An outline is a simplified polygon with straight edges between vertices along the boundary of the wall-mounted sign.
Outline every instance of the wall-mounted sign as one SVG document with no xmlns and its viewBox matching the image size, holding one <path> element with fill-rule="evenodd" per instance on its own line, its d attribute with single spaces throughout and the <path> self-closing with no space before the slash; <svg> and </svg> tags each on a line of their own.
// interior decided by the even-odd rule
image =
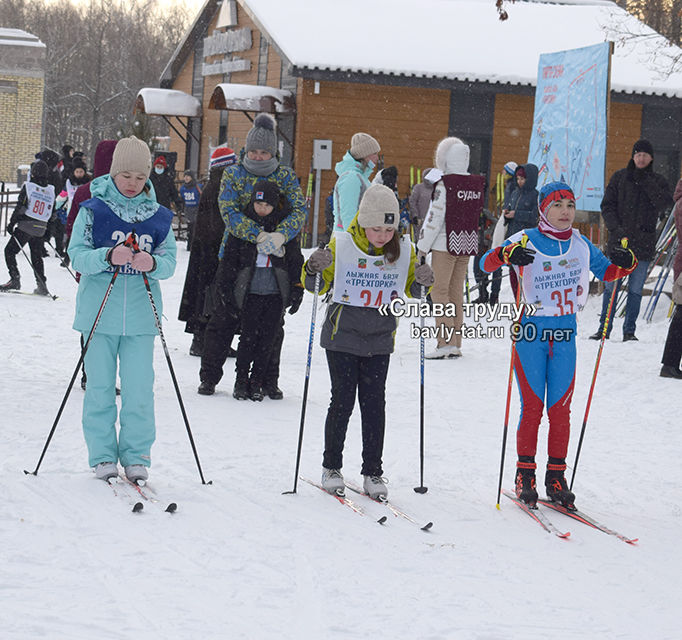
<svg viewBox="0 0 682 640">
<path fill-rule="evenodd" d="M 249 71 L 251 68 L 251 60 L 237 58 L 230 60 L 224 60 L 214 63 L 202 63 L 202 76 L 215 75 L 221 75 L 233 72 L 242 71 Z"/>
<path fill-rule="evenodd" d="M 247 28 L 241 28 L 243 29 L 231 30 L 204 38 L 203 45 L 203 53 L 204 57 L 240 51 L 244 51 L 249 50 L 252 46 L 252 40 L 251 29 Z"/>
</svg>

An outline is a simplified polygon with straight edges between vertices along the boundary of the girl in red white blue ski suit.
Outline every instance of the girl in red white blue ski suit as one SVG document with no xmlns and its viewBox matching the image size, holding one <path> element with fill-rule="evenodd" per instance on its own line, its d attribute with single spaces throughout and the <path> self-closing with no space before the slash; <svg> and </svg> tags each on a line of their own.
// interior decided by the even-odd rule
<svg viewBox="0 0 682 640">
<path fill-rule="evenodd" d="M 517 434 L 517 496 L 520 484 L 531 490 L 524 494 L 533 504 L 537 497 L 535 490 L 535 458 L 539 426 L 546 401 L 549 424 L 548 449 L 549 460 L 545 485 L 558 479 L 562 486 L 559 501 L 572 503 L 573 499 L 565 484 L 564 474 L 570 431 L 570 406 L 574 388 L 576 357 L 576 313 L 584 307 L 588 295 L 590 270 L 601 280 L 610 281 L 624 277 L 635 268 L 636 260 L 629 250 L 622 250 L 610 260 L 577 230 L 571 227 L 575 214 L 575 198 L 568 184 L 554 182 L 543 186 L 539 198 L 540 222 L 537 228 L 523 230 L 509 237 L 501 246 L 490 250 L 481 259 L 481 268 L 491 273 L 504 264 L 511 264 L 519 277 L 525 302 L 536 306 L 537 310 L 533 317 L 524 316 L 521 321 L 515 348 L 514 369 L 521 397 L 521 412 Z M 521 248 L 524 236 L 527 240 L 526 248 Z M 519 254 L 525 255 L 527 260 L 519 260 Z M 562 214 L 557 213 L 563 205 Z"/>
</svg>

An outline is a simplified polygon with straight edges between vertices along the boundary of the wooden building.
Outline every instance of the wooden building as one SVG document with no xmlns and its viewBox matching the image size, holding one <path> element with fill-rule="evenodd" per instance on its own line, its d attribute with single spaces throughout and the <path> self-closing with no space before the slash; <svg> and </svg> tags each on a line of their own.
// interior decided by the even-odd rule
<svg viewBox="0 0 682 640">
<path fill-rule="evenodd" d="M 336 177 L 333 166 L 346 152 L 353 132 L 366 131 L 379 140 L 386 165 L 398 166 L 400 195 L 408 194 L 411 167 L 432 167 L 434 147 L 441 138 L 454 134 L 467 142 L 472 150 L 470 171 L 494 177 L 507 160 L 526 161 L 531 134 L 538 55 L 617 39 L 619 30 L 637 28 L 644 34 L 640 40 L 616 43 L 612 67 L 605 179 L 628 162 L 633 142 L 643 136 L 651 140 L 656 151 L 655 166 L 674 185 L 679 177 L 682 142 L 682 73 L 660 74 L 665 59 L 642 63 L 643 46 L 657 56 L 665 40 L 608 0 L 558 0 L 518 2 L 511 6 L 509 20 L 499 23 L 493 2 L 454 0 L 450 2 L 399 0 L 346 1 L 322 0 L 207 0 L 167 65 L 159 82 L 162 88 L 186 92 L 201 102 L 201 117 L 189 118 L 187 142 L 172 132 L 171 151 L 178 151 L 178 170 L 188 167 L 205 174 L 211 149 L 223 142 L 239 151 L 251 126 L 251 119 L 263 105 L 278 117 L 282 161 L 294 167 L 305 191 L 315 140 L 332 140 L 333 169 L 320 172 L 322 199 L 332 190 Z M 268 89 L 280 90 L 279 99 L 239 101 L 241 85 L 252 85 L 255 98 L 266 96 Z M 682 50 L 671 46 L 667 50 L 671 58 Z M 539 27 L 562 23 L 562 29 Z"/>
</svg>

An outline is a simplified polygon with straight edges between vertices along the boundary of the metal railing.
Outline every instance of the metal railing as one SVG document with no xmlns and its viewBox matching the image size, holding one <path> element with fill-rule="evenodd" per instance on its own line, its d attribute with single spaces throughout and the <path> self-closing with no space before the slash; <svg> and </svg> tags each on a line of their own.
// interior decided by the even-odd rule
<svg viewBox="0 0 682 640">
<path fill-rule="evenodd" d="M 21 189 L 16 187 L 11 189 L 9 187 L 11 183 L 0 182 L 0 231 L 6 236 L 6 228 L 16 204 Z"/>
</svg>

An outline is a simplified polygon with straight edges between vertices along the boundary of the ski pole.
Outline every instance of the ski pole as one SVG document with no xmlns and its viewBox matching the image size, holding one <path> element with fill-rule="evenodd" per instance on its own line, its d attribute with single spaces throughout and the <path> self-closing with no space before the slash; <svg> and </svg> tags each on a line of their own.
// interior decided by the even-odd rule
<svg viewBox="0 0 682 640">
<path fill-rule="evenodd" d="M 55 253 L 59 254 L 61 258 L 62 258 L 62 264 L 67 270 L 76 282 L 78 283 L 78 280 L 76 276 L 70 268 L 64 261 L 64 257 L 66 256 L 66 251 L 64 254 L 60 254 L 59 253 L 55 247 L 48 241 L 50 240 L 46 240 L 46 242 L 50 248 L 52 248 Z"/>
<path fill-rule="evenodd" d="M 158 312 L 149 283 L 148 277 L 146 272 L 142 272 L 143 279 L 155 320 L 156 327 L 159 333 L 164 352 L 184 422 L 202 484 L 212 484 L 212 481 L 206 482 L 199 459 L 193 436 L 178 384 L 163 331 Z M 129 237 L 132 238 L 132 248 L 135 253 L 140 252 L 139 246 L 136 239 L 134 228 Z"/>
<path fill-rule="evenodd" d="M 293 490 L 284 492 L 282 494 L 295 494 L 297 491 L 297 484 L 299 475 L 300 461 L 302 450 L 302 445 L 307 404 L 307 399 L 309 384 L 316 320 L 317 306 L 317 300 L 319 293 L 321 277 L 320 271 L 315 276 L 315 282 L 314 287 L 309 338 L 305 376 L 301 410 L 295 471 Z M 321 243 L 320 248 L 325 246 Z"/>
<path fill-rule="evenodd" d="M 585 432 L 594 389 L 602 353 L 608 329 L 611 313 L 611 309 L 614 303 L 616 288 L 614 284 L 608 307 L 601 338 L 590 387 L 584 416 L 580 435 L 569 489 L 572 489 Z M 621 240 L 621 247 L 627 248 L 628 241 L 626 237 Z"/>
<path fill-rule="evenodd" d="M 25 474 L 37 475 L 39 469 L 41 465 L 55 431 L 58 423 L 71 391 L 75 380 L 84 361 L 84 358 L 96 328 L 99 322 L 115 282 L 118 276 L 120 267 L 116 267 L 92 326 L 87 339 L 81 351 L 79 359 L 57 413 L 53 424 L 37 464 L 35 470 L 31 472 L 24 470 Z"/>
<path fill-rule="evenodd" d="M 425 376 L 424 369 L 424 319 L 424 315 L 420 313 L 420 486 L 414 488 L 415 492 L 422 494 L 428 492 L 428 487 L 424 486 L 424 395 L 425 389 L 424 380 Z M 426 297 L 426 288 L 421 285 L 420 296 L 420 302 L 425 305 Z M 422 257 L 421 264 L 425 264 L 425 257 Z"/>
<path fill-rule="evenodd" d="M 48 296 L 54 300 L 56 300 L 57 296 L 52 294 L 48 291 L 45 279 L 38 273 L 29 257 L 24 248 L 14 234 L 13 232 L 11 235 L 14 240 L 20 248 L 23 254 L 26 258 L 33 271 L 36 278 L 45 288 L 48 292 Z"/>
<path fill-rule="evenodd" d="M 500 499 L 502 487 L 502 482 L 506 449 L 512 388 L 514 368 L 516 357 L 516 340 L 512 339 L 510 361 L 505 409 L 505 417 L 504 419 L 500 466 L 497 495 L 496 508 L 500 510 Z M 521 293 L 523 282 L 523 275 L 524 267 L 519 265 L 519 275 L 516 296 L 516 307 L 520 307 Z M 528 236 L 524 234 L 521 241 L 522 248 L 526 246 L 528 240 Z M 518 323 L 520 327 L 521 318 L 519 318 Z"/>
</svg>

